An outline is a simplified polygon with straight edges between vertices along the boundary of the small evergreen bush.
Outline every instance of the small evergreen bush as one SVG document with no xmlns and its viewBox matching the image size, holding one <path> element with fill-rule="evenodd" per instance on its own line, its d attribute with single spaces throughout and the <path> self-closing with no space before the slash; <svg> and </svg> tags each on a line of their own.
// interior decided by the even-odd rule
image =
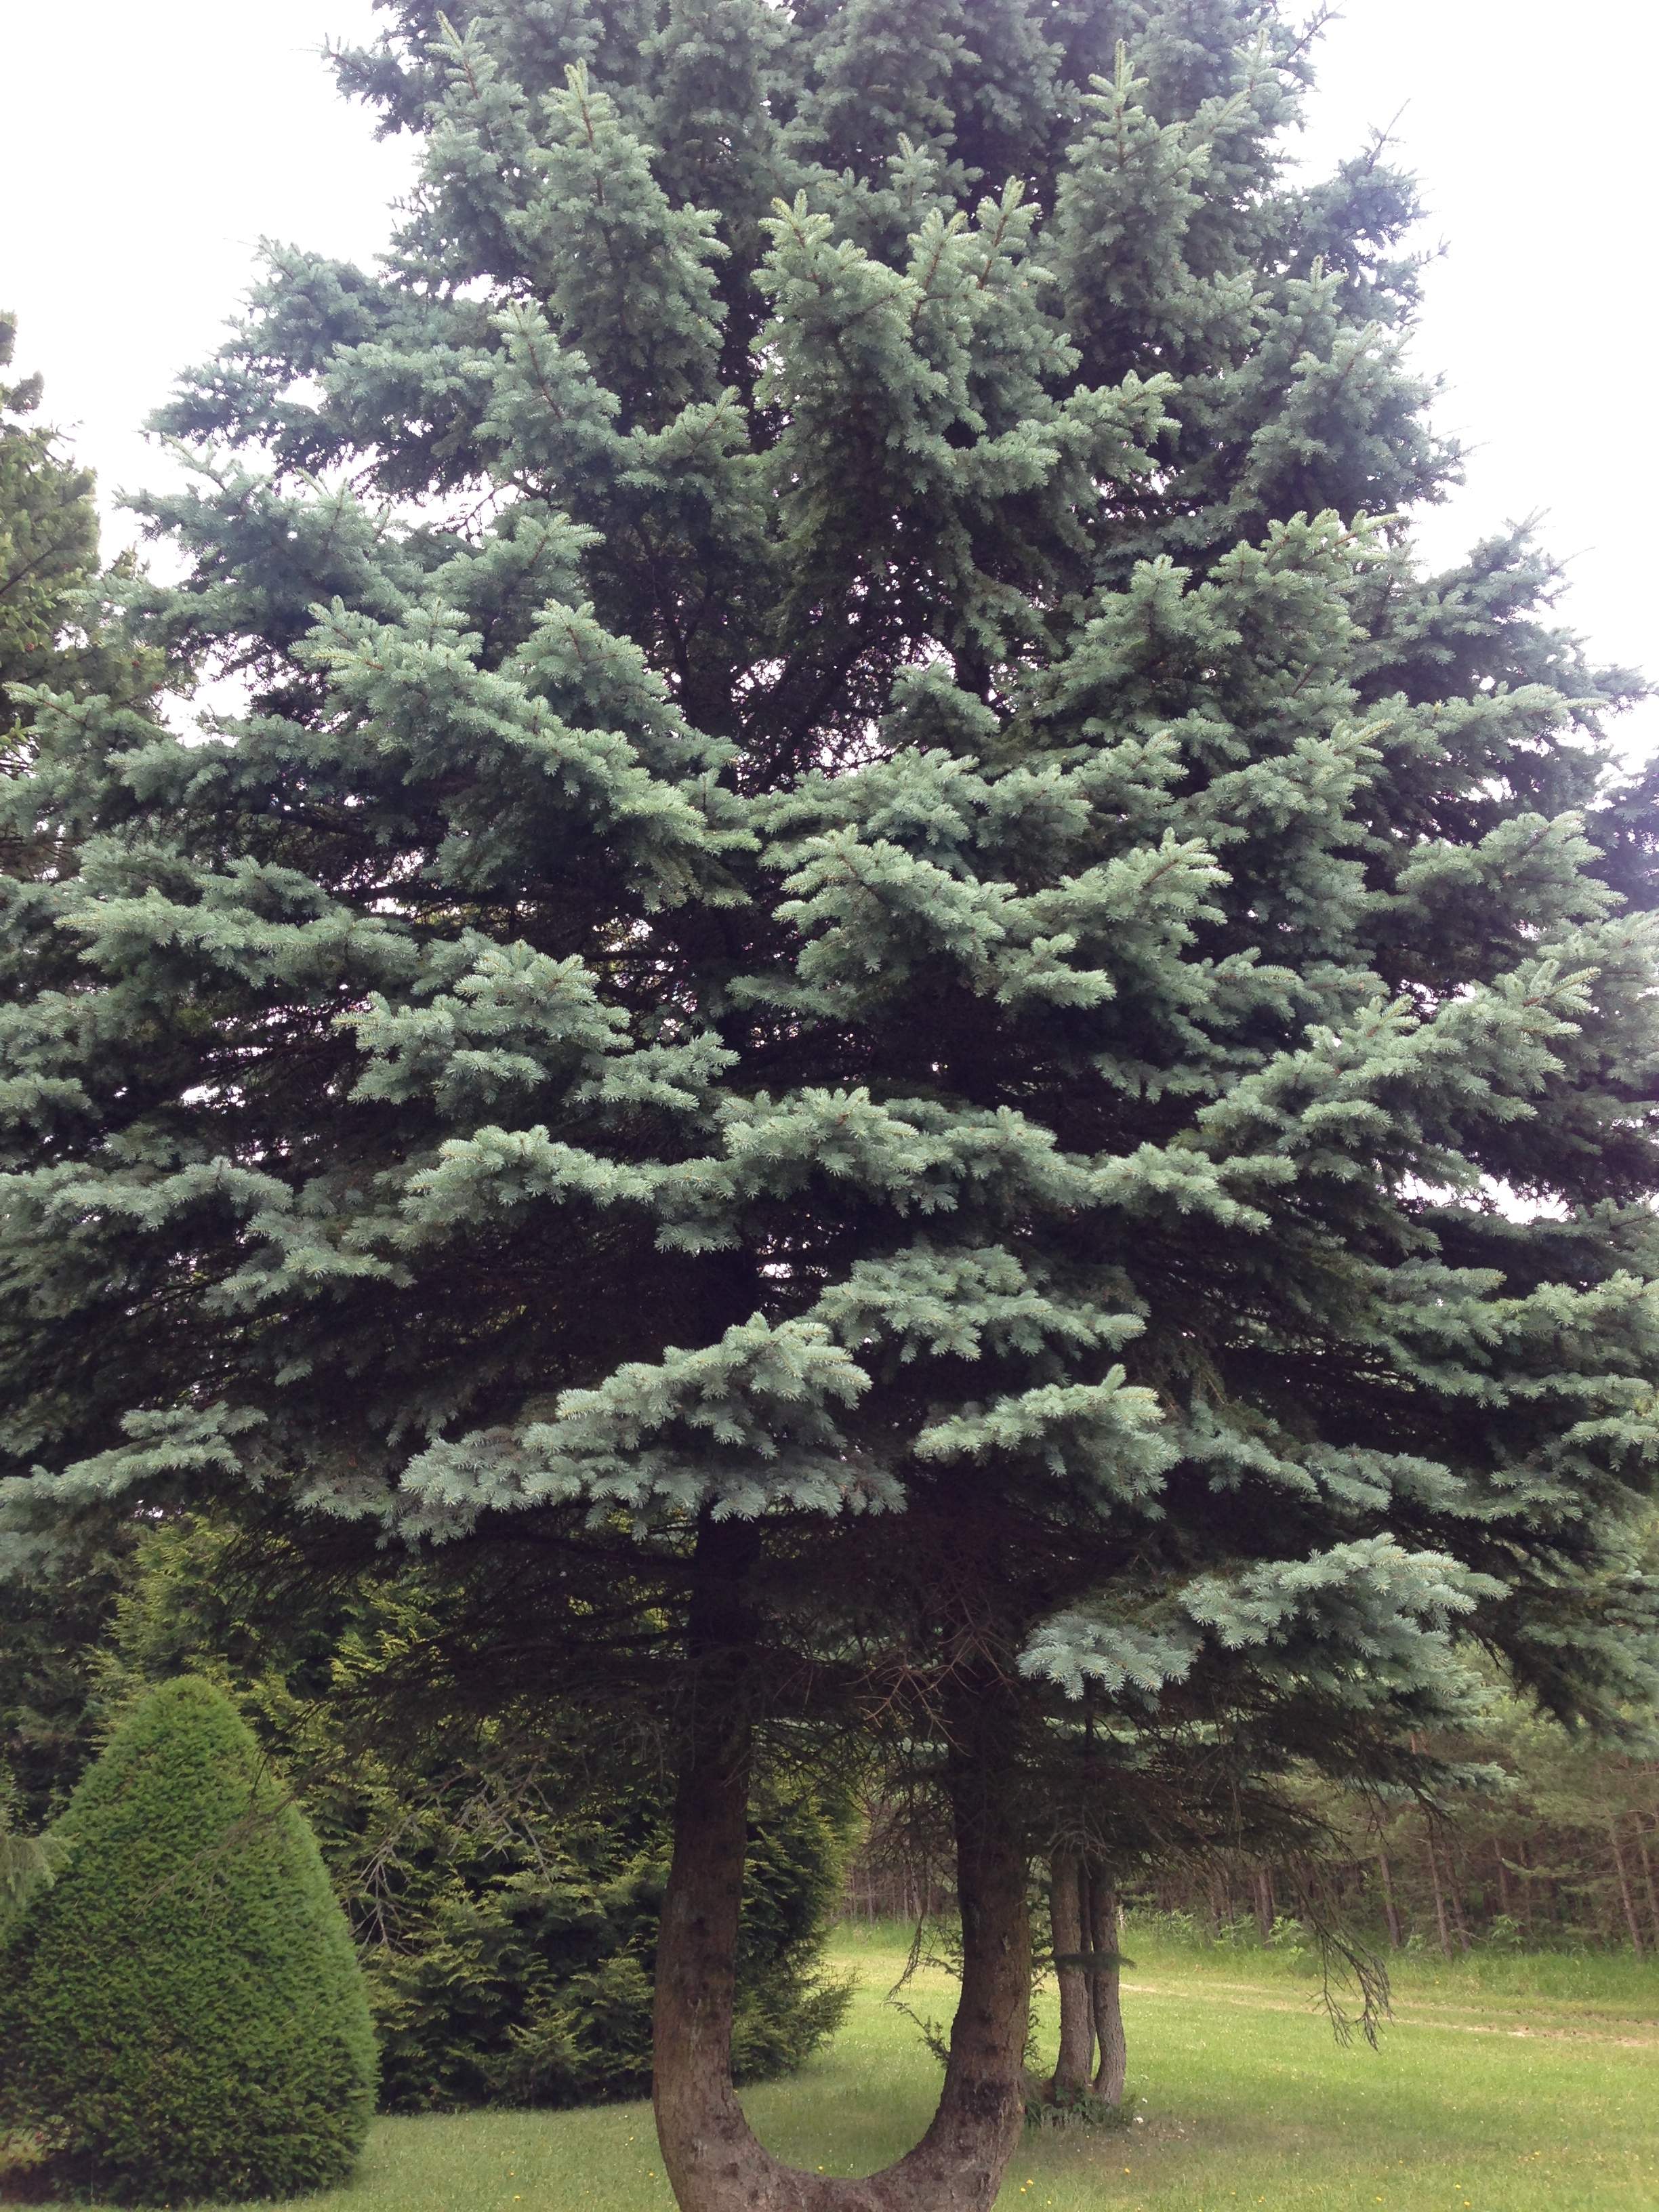
<svg viewBox="0 0 1659 2212">
<path fill-rule="evenodd" d="M 35 1893 L 8 1936 L 0 1966 L 0 2123 L 35 2135 L 65 2180 L 133 2203 L 289 2195 L 341 2181 L 356 2160 L 374 2106 L 375 2061 L 369 2014 L 351 1942 L 308 1826 L 266 1769 L 254 1739 L 228 1699 L 207 1682 L 186 1677 L 155 1691 L 130 1715 L 76 1792 L 57 1832 L 66 1850 L 56 1881 Z"/>
<path fill-rule="evenodd" d="M 382 2054 L 383 2106 L 395 2112 L 445 2111 L 492 2105 L 564 2106 L 650 2093 L 654 1953 L 668 1859 L 660 1809 L 619 1795 L 600 1819 L 544 1816 L 516 1837 L 481 1840 L 439 1818 L 396 1871 L 396 1893 L 376 1900 L 391 1923 L 377 1938 L 368 1911 L 360 1912 L 360 1947 Z M 738 2079 L 753 2083 L 795 2070 L 841 2024 L 850 1990 L 822 1972 L 822 1946 L 838 1892 L 843 1851 L 841 1824 L 810 1790 L 774 1780 L 757 1790 L 745 1881 L 733 2053 Z"/>
</svg>

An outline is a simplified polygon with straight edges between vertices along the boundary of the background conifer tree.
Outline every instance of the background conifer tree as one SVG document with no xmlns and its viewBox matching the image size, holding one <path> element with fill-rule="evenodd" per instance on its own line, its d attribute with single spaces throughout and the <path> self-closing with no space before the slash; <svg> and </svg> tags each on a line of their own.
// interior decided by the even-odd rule
<svg viewBox="0 0 1659 2212">
<path fill-rule="evenodd" d="M 39 418 L 43 385 L 38 375 L 7 382 L 15 349 L 16 320 L 0 312 L 0 779 L 26 774 L 30 757 L 26 729 L 31 685 L 82 693 L 94 688 L 118 693 L 152 688 L 157 671 L 154 655 L 114 646 L 106 636 L 91 588 L 97 561 L 98 530 L 91 473 L 76 466 L 56 432 Z M 34 836 L 0 832 L 0 865 L 13 875 L 50 865 L 51 850 Z"/>
<path fill-rule="evenodd" d="M 61 449 L 54 433 L 36 421 L 42 381 L 33 377 L 0 385 L 0 736 L 14 728 L 19 716 L 8 696 L 11 685 L 38 683 L 63 670 L 63 636 L 73 594 L 86 583 L 96 559 L 97 527 L 90 472 L 77 469 Z M 15 319 L 0 313 L 0 373 L 10 368 L 15 352 Z"/>
<path fill-rule="evenodd" d="M 437 1653 L 464 1653 L 478 1604 L 449 1571 L 398 1553 L 366 1573 L 318 1580 L 311 1560 L 272 1538 L 181 1516 L 143 1534 L 109 1632 L 89 1664 L 105 1711 L 187 1670 L 222 1686 L 305 1808 L 356 1947 L 379 2047 L 381 2110 L 432 2111 L 490 2105 L 573 2106 L 648 2094 L 652 2031 L 651 1972 L 669 1844 L 659 1742 L 617 1727 L 615 1709 L 590 1722 L 529 1681 L 523 1707 L 492 1693 L 479 1705 L 434 1668 Z M 757 1775 L 737 1969 L 736 2063 L 740 2080 L 761 2081 L 796 2069 L 840 2025 L 850 1990 L 824 1972 L 823 1946 L 841 1893 L 849 1826 L 844 1794 L 804 1779 L 797 1769 Z"/>
<path fill-rule="evenodd" d="M 658 1980 L 657 2104 L 667 2170 L 687 2210 L 988 2206 L 1017 2130 L 1027 1993 L 1024 1779 L 1047 1715 L 1079 1698 L 1131 1736 L 1142 1712 L 1221 1730 L 1243 1756 L 1410 1773 L 1406 1734 L 1458 1717 L 1460 1623 L 1553 1709 L 1594 1717 L 1650 1688 L 1651 1603 L 1629 1532 L 1655 1455 L 1654 969 L 1644 796 L 1607 804 L 1602 710 L 1626 691 L 1551 626 L 1551 570 L 1519 539 L 1425 575 L 1401 515 L 1455 474 L 1404 356 L 1416 295 L 1412 190 L 1375 148 L 1314 183 L 1285 167 L 1310 47 L 1261 0 L 676 1 L 494 0 L 451 14 L 398 0 L 382 51 L 342 60 L 346 82 L 425 142 L 424 173 L 386 265 L 370 273 L 283 248 L 238 333 L 168 411 L 202 474 L 155 511 L 187 573 L 128 595 L 137 635 L 244 678 L 246 711 L 185 744 L 125 702 L 43 708 L 10 823 L 73 849 L 57 873 L 6 887 L 0 1285 L 8 1558 L 30 1572 L 81 1520 L 211 1494 L 495 1557 L 506 1668 L 589 1646 L 573 1695 L 669 1698 L 683 1775 Z M 932 1737 L 956 1818 L 964 1985 L 938 2118 L 906 2160 L 864 2182 L 785 2172 L 746 2130 L 725 2061 L 751 1733 L 878 1711 Z M 608 1606 L 621 1580 L 671 1631 L 642 1647 Z"/>
<path fill-rule="evenodd" d="M 98 533 L 91 474 L 76 467 L 55 434 L 40 420 L 42 385 L 38 376 L 7 381 L 15 351 L 16 321 L 0 313 L 0 779 L 27 775 L 31 755 L 25 725 L 29 685 L 76 692 L 111 686 L 148 657 L 117 654 L 87 631 L 98 626 L 86 603 L 96 561 Z M 62 1806 L 56 1785 L 64 1752 L 72 1745 L 84 1758 L 88 1744 L 75 1656 L 89 1627 L 106 1618 L 115 1589 L 111 1546 L 102 1538 L 47 1590 L 11 1593 L 0 1649 L 0 1897 L 46 1870 L 49 1862 L 33 1831 Z M 13 878 L 52 865 L 52 845 L 32 829 L 18 837 L 0 830 L 0 870 Z"/>
</svg>

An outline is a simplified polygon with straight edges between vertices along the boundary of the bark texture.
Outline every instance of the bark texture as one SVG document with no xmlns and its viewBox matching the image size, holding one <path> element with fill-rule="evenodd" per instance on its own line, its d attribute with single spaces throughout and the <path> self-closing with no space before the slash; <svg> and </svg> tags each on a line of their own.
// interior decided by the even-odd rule
<svg viewBox="0 0 1659 2212">
<path fill-rule="evenodd" d="M 1082 1961 L 1085 1942 L 1081 1893 L 1081 1864 L 1077 1853 L 1058 1848 L 1051 1859 L 1050 1902 L 1052 1940 L 1060 2005 L 1060 2047 L 1050 2091 L 1056 2100 L 1075 2097 L 1089 2089 L 1094 2045 L 1094 2026 L 1089 1980 Z"/>
<path fill-rule="evenodd" d="M 1127 2078 L 1127 2046 L 1121 2008 L 1117 1893 L 1102 1862 L 1061 1849 L 1051 1858 L 1051 1913 L 1055 1968 L 1060 1998 L 1060 2045 L 1055 2069 L 1047 2091 L 1049 2100 L 1060 2106 L 1087 2095 L 1115 2107 L 1121 2102 Z"/>
<path fill-rule="evenodd" d="M 745 1844 L 748 1729 L 739 1719 L 725 1728 L 720 1749 L 689 1762 L 678 1795 L 674 1859 L 665 1900 L 658 1957 L 653 2102 L 665 2166 L 682 2212 L 989 2212 L 1023 2124 L 1022 2070 L 1030 1975 L 1024 1856 L 1018 1830 L 995 1801 L 996 1776 L 964 1777 L 957 1791 L 958 1877 L 963 1924 L 963 1976 L 940 2104 L 923 2139 L 896 2164 L 866 2179 L 833 2178 L 793 2169 L 774 2157 L 752 2133 L 734 2090 L 731 2069 L 733 1971 Z"/>
<path fill-rule="evenodd" d="M 1100 2051 L 1093 2086 L 1095 2097 L 1115 2108 L 1121 2103 L 1127 2080 L 1127 2045 L 1121 2007 L 1117 1893 L 1101 1867 L 1089 1868 L 1085 1887 L 1089 1906 L 1090 1986 L 1094 2031 Z"/>
<path fill-rule="evenodd" d="M 742 1609 L 744 1539 L 711 1523 L 700 1539 L 691 1638 L 699 1686 L 676 1800 L 674 1854 L 663 1908 L 657 1963 L 653 2103 L 665 2170 L 682 2212 L 989 2212 L 1024 2124 L 1023 2063 L 1029 2011 L 1030 1964 L 1026 1856 L 1012 1717 L 994 1680 L 955 1686 L 945 1716 L 951 1747 L 945 1774 L 954 1815 L 963 1948 L 963 1979 L 939 2105 L 921 2142 L 892 2166 L 864 2179 L 831 2177 L 789 2167 L 768 2151 L 750 2129 L 732 2081 L 731 2043 L 752 1739 Z"/>
</svg>

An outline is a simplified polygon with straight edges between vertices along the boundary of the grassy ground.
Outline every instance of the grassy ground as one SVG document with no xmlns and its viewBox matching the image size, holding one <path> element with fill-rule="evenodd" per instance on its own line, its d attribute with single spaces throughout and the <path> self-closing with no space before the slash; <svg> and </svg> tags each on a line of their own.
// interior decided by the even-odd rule
<svg viewBox="0 0 1659 2212">
<path fill-rule="evenodd" d="M 1379 2204 L 1402 2212 L 1659 2212 L 1659 1967 L 1633 1961 L 1519 1959 L 1403 1964 L 1395 1978 L 1395 2019 L 1379 2051 L 1339 2047 L 1313 2004 L 1309 1962 L 1271 1954 L 1180 1949 L 1130 1936 L 1126 2001 L 1137 2118 L 1125 2131 L 1050 2129 L 1028 2135 L 999 2204 L 1064 2212 L 1370 2212 Z M 312 2212 L 672 2212 L 646 2107 L 633 2106 L 566 2114 L 496 2114 L 380 2122 L 351 2190 L 307 2201 Z M 751 2093 L 747 2106 L 765 2141 L 795 2162 L 836 2173 L 867 2171 L 899 2151 L 924 2125 L 939 2073 L 911 2024 L 882 2001 L 902 1962 L 896 1930 L 844 1931 L 839 1955 L 859 1975 L 859 1992 L 843 2033 L 800 2077 Z M 920 2011 L 947 2012 L 951 1984 L 936 1974 L 919 1976 L 909 1994 Z"/>
</svg>

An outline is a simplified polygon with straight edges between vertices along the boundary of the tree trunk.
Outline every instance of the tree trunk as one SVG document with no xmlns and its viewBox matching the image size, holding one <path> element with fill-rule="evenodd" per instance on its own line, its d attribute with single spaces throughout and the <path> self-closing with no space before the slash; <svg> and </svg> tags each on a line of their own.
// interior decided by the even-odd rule
<svg viewBox="0 0 1659 2212">
<path fill-rule="evenodd" d="M 1642 1817 L 1638 1814 L 1636 1822 L 1637 1840 L 1648 1904 L 1650 1928 L 1655 1945 L 1659 1947 L 1659 1894 L 1656 1893 L 1655 1876 L 1648 1846 L 1647 1833 Z"/>
<path fill-rule="evenodd" d="M 1519 1896 L 1522 1924 L 1525 1939 L 1528 1943 L 1532 1940 L 1534 1921 L 1534 1897 L 1526 1842 L 1524 1836 L 1516 1841 L 1515 1863 L 1521 1871 L 1522 1876 Z"/>
<path fill-rule="evenodd" d="M 1255 1897 L 1255 1913 L 1260 1939 L 1264 1945 L 1271 1940 L 1276 1919 L 1276 1905 L 1271 1869 L 1262 1866 L 1255 1870 L 1253 1878 Z"/>
<path fill-rule="evenodd" d="M 1084 1879 L 1091 1957 L 1090 1984 L 1094 2032 L 1099 2045 L 1099 2059 L 1093 2085 L 1094 2096 L 1115 2109 L 1122 2102 L 1127 2076 L 1127 2047 L 1121 2008 L 1117 1894 L 1098 1862 L 1086 1867 Z"/>
<path fill-rule="evenodd" d="M 1394 1896 L 1391 1871 L 1386 1852 L 1380 1850 L 1378 1856 L 1387 1929 L 1390 1948 L 1398 1951 L 1401 1947 L 1401 1930 Z"/>
<path fill-rule="evenodd" d="M 1444 1897 L 1442 1886 L 1437 1856 L 1431 1831 L 1426 1838 L 1426 1845 L 1440 1947 L 1444 1956 L 1449 1960 L 1453 1954 Z"/>
<path fill-rule="evenodd" d="M 1060 2002 L 1060 2047 L 1050 2088 L 1056 2100 L 1071 2100 L 1088 2090 L 1093 2055 L 1094 2027 L 1089 1980 L 1082 1962 L 1085 1937 L 1082 1897 L 1082 1865 L 1076 1852 L 1055 1850 L 1051 1859 L 1050 1907 L 1054 1954 Z"/>
<path fill-rule="evenodd" d="M 946 1720 L 951 1741 L 946 1778 L 955 1821 L 963 1947 L 962 1984 L 939 2106 L 921 2142 L 893 2166 L 865 2179 L 836 2179 L 786 2166 L 751 2132 L 733 2088 L 731 2067 L 734 1966 L 745 1847 L 751 1727 L 744 1690 L 739 1586 L 725 1525 L 706 1522 L 698 1547 L 699 1593 L 694 1602 L 691 1644 L 699 1666 L 697 1702 L 676 1799 L 674 1847 L 657 1952 L 653 2102 L 664 2164 L 681 2212 L 988 2212 L 1024 2124 L 1023 2061 L 1029 2010 L 1030 1962 L 1025 1855 L 1012 1721 L 995 1682 L 956 1694 Z"/>
<path fill-rule="evenodd" d="M 1446 1858 L 1450 1902 L 1453 1922 L 1461 1949 L 1466 1954 L 1471 1950 L 1472 1943 L 1464 1908 L 1459 1865 L 1449 1847 Z"/>
<path fill-rule="evenodd" d="M 1629 1879 L 1627 1865 L 1619 1835 L 1617 1817 L 1608 1820 L 1608 1831 L 1623 1911 L 1635 1955 L 1639 1958 L 1644 1954 L 1645 1947 Z"/>
</svg>

